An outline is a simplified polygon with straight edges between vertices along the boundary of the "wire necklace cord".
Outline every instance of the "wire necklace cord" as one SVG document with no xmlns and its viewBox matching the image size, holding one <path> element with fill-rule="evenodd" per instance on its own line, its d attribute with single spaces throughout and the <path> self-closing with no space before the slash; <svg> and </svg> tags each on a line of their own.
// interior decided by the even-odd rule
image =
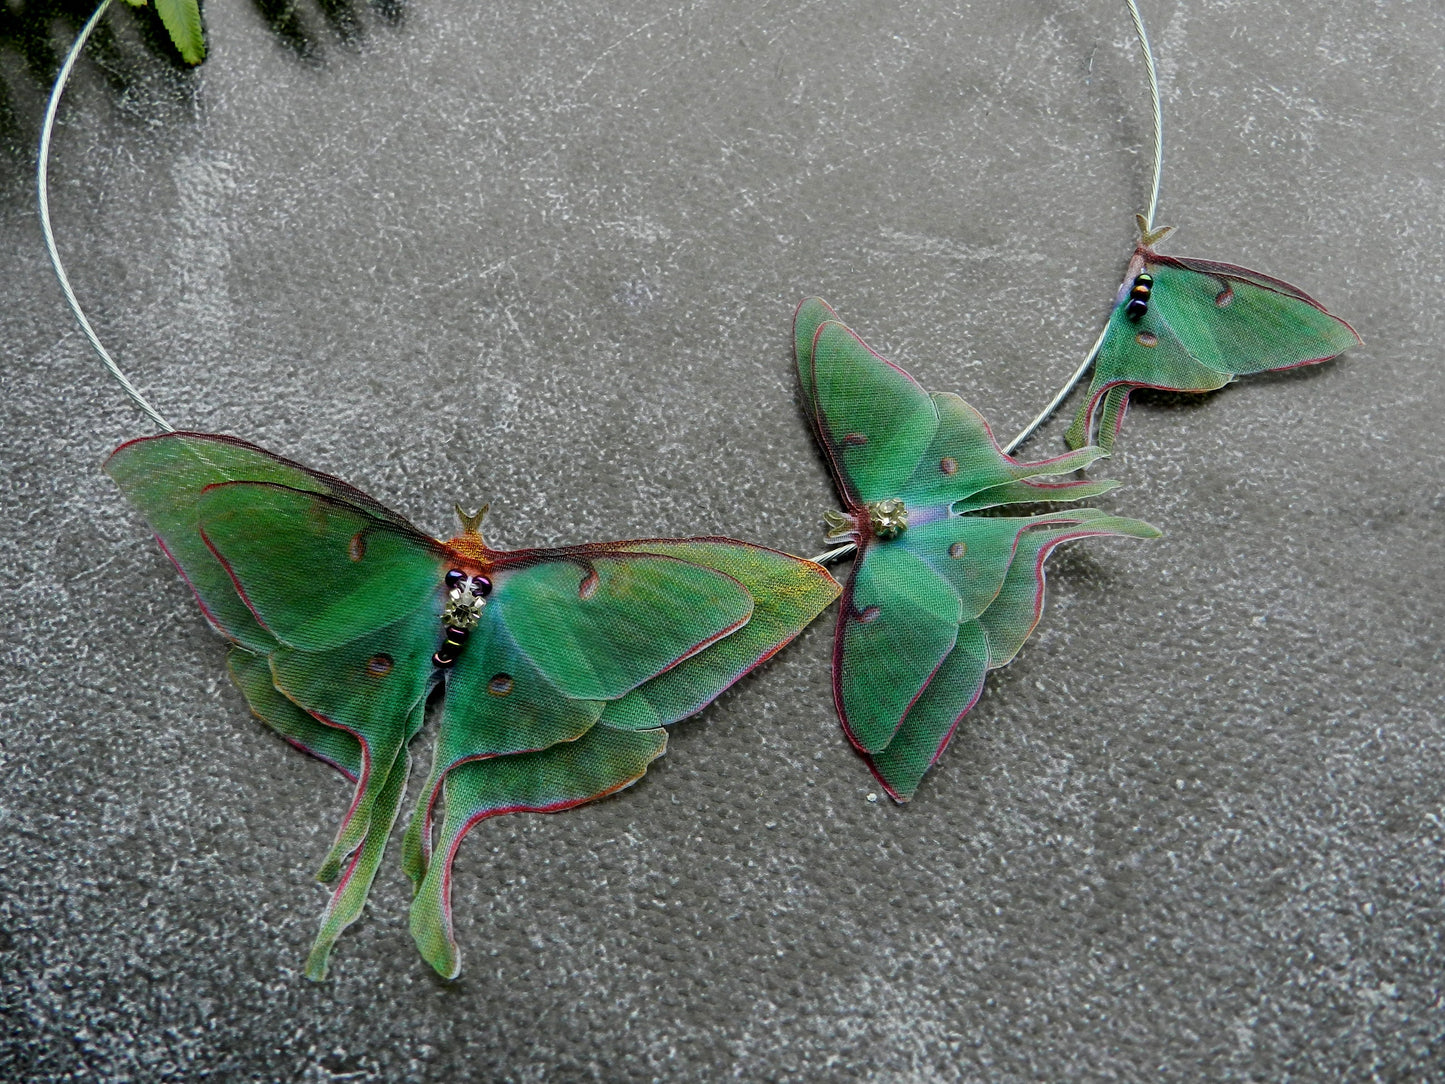
<svg viewBox="0 0 1445 1084">
<path fill-rule="evenodd" d="M 174 432 L 174 428 L 150 403 L 132 383 L 100 340 L 81 306 L 62 263 L 52 229 L 49 206 L 48 161 L 54 125 L 60 101 L 74 65 L 94 29 L 110 5 L 111 0 L 102 0 L 75 40 L 58 74 L 50 95 L 42 126 L 38 152 L 37 177 L 37 199 L 40 222 L 48 255 L 61 290 L 83 333 L 107 370 L 133 402 L 163 431 Z"/>
<path fill-rule="evenodd" d="M 54 126 L 59 104 L 75 63 L 93 31 L 109 7 L 112 0 L 103 0 L 78 34 L 61 67 L 51 92 L 42 126 L 38 152 L 37 177 L 37 206 L 46 249 L 60 288 L 81 329 L 109 373 L 138 408 L 166 433 L 176 429 L 158 412 L 128 378 L 98 336 L 80 304 L 61 261 L 52 227 L 49 206 L 48 162 Z M 1141 217 L 1145 230 L 1152 230 L 1159 196 L 1162 171 L 1162 110 L 1155 64 L 1143 19 L 1135 0 L 1124 0 L 1133 24 L 1145 64 L 1153 116 L 1153 165 L 1151 191 L 1147 212 Z M 1002 449 L 1010 456 L 1045 424 L 1090 371 L 1107 330 L 1107 324 L 1082 362 L 1042 411 Z M 849 542 L 812 558 L 819 563 L 830 563 L 852 554 L 857 547 Z"/>
<path fill-rule="evenodd" d="M 1162 110 L 1156 66 L 1142 17 L 1135 0 L 1125 0 L 1135 29 L 1146 70 L 1152 109 L 1153 131 L 1153 154 L 1151 192 L 1147 210 L 1144 216 L 1144 226 L 1147 231 L 1153 232 L 1161 185 L 1163 149 Z"/>
<path fill-rule="evenodd" d="M 1152 179 L 1147 211 L 1139 217 L 1142 234 L 1146 237 L 1153 233 L 1162 176 L 1163 140 L 1162 106 L 1155 63 L 1142 15 L 1135 0 L 1124 0 L 1134 28 L 1144 62 L 1152 109 L 1153 141 Z M 1108 321 L 1081 363 L 1048 404 L 1003 450 L 1010 455 L 1034 435 L 1058 409 L 1091 370 L 1108 329 Z"/>
</svg>

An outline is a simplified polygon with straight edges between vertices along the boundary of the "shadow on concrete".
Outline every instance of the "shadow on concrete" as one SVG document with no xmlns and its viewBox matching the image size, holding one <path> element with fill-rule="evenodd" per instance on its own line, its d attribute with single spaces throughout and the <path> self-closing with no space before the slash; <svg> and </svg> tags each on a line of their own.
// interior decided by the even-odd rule
<svg viewBox="0 0 1445 1084">
<path fill-rule="evenodd" d="M 0 6 L 0 144 L 13 167 L 31 165 L 46 100 L 70 43 L 96 8 L 97 0 L 21 0 Z M 180 58 L 152 4 L 139 8 L 116 2 L 90 37 L 86 57 L 101 70 L 118 103 L 159 98 L 184 105 L 190 101 L 195 71 Z M 369 17 L 352 0 L 251 0 L 255 8 L 276 38 L 302 61 L 320 61 L 327 39 L 348 48 L 363 43 L 371 20 L 395 27 L 404 21 L 408 0 L 368 0 Z"/>
</svg>

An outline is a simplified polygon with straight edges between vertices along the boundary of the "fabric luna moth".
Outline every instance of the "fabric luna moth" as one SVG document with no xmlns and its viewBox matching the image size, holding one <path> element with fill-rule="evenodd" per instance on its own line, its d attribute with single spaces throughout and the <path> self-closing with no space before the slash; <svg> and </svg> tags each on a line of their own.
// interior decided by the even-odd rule
<svg viewBox="0 0 1445 1084">
<path fill-rule="evenodd" d="M 1109 491 L 1115 481 L 1060 480 L 1104 455 L 1093 446 L 1043 462 L 1020 462 L 1002 452 L 980 414 L 955 394 L 926 392 L 910 375 L 875 353 L 819 299 L 806 299 L 795 313 L 795 350 L 804 408 L 831 468 L 845 508 L 826 515 L 829 542 L 854 541 L 858 554 L 842 597 L 835 635 L 833 678 L 836 707 L 846 734 L 892 798 L 909 800 L 980 694 L 987 671 L 1011 662 L 1038 622 L 1043 603 L 1045 557 L 1069 539 L 1105 535 L 1156 538 L 1160 532 L 1145 523 L 1086 507 L 1026 516 L 974 515 L 1019 504 L 1074 501 Z"/>
<path fill-rule="evenodd" d="M 338 882 L 307 963 L 309 977 L 324 978 L 330 949 L 343 929 L 359 917 L 404 795 L 410 739 L 419 732 L 431 693 L 441 693 L 440 726 L 432 768 L 403 839 L 403 867 L 415 886 L 410 928 L 422 954 L 442 976 L 455 977 L 461 964 L 451 922 L 450 873 L 459 843 L 473 824 L 500 813 L 561 811 L 635 783 L 666 747 L 665 726 L 695 713 L 790 640 L 837 596 L 839 587 L 820 565 L 772 550 L 725 538 L 653 539 L 506 552 L 486 547 L 478 529 L 480 516 L 463 517 L 463 534 L 441 543 L 348 484 L 230 437 L 174 432 L 121 445 L 105 468 L 147 519 L 214 627 L 230 642 L 229 670 L 257 716 L 293 744 L 329 763 L 355 782 L 355 794 L 318 876 Z"/>
<path fill-rule="evenodd" d="M 1123 419 L 1131 391 L 1140 387 L 1183 392 L 1205 392 L 1219 389 L 1240 375 L 1290 368 L 1329 360 L 1360 341 L 1356 331 L 1298 288 L 1270 276 L 1229 264 L 1159 255 L 1153 248 L 1173 227 L 1150 229 L 1142 216 L 1137 216 L 1142 238 L 1131 259 L 1095 359 L 1092 379 L 1084 402 L 1065 436 L 1070 448 L 1088 446 L 1091 436 L 1104 451 L 1110 451 Z"/>
</svg>

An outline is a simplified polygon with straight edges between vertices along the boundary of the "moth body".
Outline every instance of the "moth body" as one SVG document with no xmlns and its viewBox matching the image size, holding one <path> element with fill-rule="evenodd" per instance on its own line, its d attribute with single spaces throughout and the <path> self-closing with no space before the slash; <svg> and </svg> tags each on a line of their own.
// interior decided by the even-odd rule
<svg viewBox="0 0 1445 1084">
<path fill-rule="evenodd" d="M 491 581 L 485 576 L 477 575 L 470 577 L 461 568 L 447 571 L 444 582 L 448 588 L 447 599 L 441 617 L 445 630 L 445 639 L 442 646 L 433 656 L 433 662 L 437 667 L 446 668 L 454 665 L 471 632 L 479 622 L 486 603 L 484 598 L 491 593 Z"/>
<path fill-rule="evenodd" d="M 1132 322 L 1137 322 L 1146 314 L 1153 284 L 1153 278 L 1147 273 L 1140 273 L 1134 279 L 1125 310 L 1125 316 Z"/>
</svg>

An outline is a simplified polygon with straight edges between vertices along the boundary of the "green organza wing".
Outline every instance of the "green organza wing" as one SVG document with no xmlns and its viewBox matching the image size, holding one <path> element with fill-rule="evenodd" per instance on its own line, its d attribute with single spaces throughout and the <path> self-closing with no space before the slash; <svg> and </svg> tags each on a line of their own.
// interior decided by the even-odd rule
<svg viewBox="0 0 1445 1084">
<path fill-rule="evenodd" d="M 325 495 L 350 504 L 384 521 L 408 528 L 407 522 L 359 490 L 331 476 L 307 468 L 232 437 L 180 432 L 130 441 L 115 450 L 103 467 L 150 523 L 162 547 L 196 595 L 203 612 L 222 635 L 262 655 L 275 646 L 275 640 L 257 621 L 236 593 L 231 578 L 199 535 L 198 513 L 200 495 L 207 486 L 234 481 L 268 482 Z"/>
<path fill-rule="evenodd" d="M 572 699 L 565 695 L 520 649 L 496 606 L 488 606 L 456 665 L 446 673 L 442 720 L 433 756 L 433 766 L 423 787 L 403 841 L 403 868 L 414 885 L 419 885 L 432 858 L 432 821 L 447 772 L 469 761 L 534 751 L 577 740 L 595 724 L 605 705 L 602 700 Z"/>
<path fill-rule="evenodd" d="M 819 298 L 807 298 L 795 310 L 793 327 L 796 368 L 804 411 L 816 438 L 823 444 L 823 436 L 819 430 L 813 373 L 813 345 L 819 328 L 828 321 L 841 322 L 832 308 Z"/>
<path fill-rule="evenodd" d="M 495 815 L 519 812 L 556 812 L 606 796 L 635 782 L 665 749 L 666 735 L 663 730 L 625 731 L 597 724 L 576 740 L 535 752 L 466 762 L 446 774 L 444 785 L 445 814 L 440 833 L 438 859 L 430 863 L 414 898 L 411 913 L 411 930 L 421 953 L 443 977 L 455 977 L 460 971 L 460 956 L 453 933 L 450 900 L 452 861 L 463 837 L 476 823 Z"/>
<path fill-rule="evenodd" d="M 308 978 L 319 981 L 326 977 L 330 953 L 341 933 L 360 918 L 395 822 L 400 812 L 409 773 L 409 755 L 404 741 L 372 802 L 364 835 L 342 870 L 323 914 L 319 931 L 307 959 L 305 971 Z M 413 706 L 406 730 L 406 742 L 422 728 L 425 715 L 425 698 Z"/>
<path fill-rule="evenodd" d="M 640 776 L 648 760 L 661 752 L 660 726 L 694 714 L 750 669 L 782 647 L 838 593 L 838 586 L 819 565 L 726 538 L 683 540 L 644 540 L 512 556 L 491 574 L 492 594 L 459 660 L 446 675 L 442 724 L 433 765 L 404 839 L 403 865 L 420 892 L 412 926 L 424 953 L 443 974 L 453 974 L 457 955 L 450 933 L 446 869 L 470 825 L 495 813 L 563 809 L 611 792 Z M 444 804 L 440 859 L 433 862 L 433 823 L 439 804 Z"/>
<path fill-rule="evenodd" d="M 321 723 L 351 735 L 362 755 L 354 797 L 317 875 L 322 881 L 340 879 L 307 966 L 312 977 L 324 976 L 330 948 L 343 929 L 359 915 L 398 810 L 408 762 L 405 746 L 421 723 L 442 627 L 443 579 L 453 559 L 444 548 L 394 517 L 377 517 L 354 503 L 269 482 L 225 482 L 206 487 L 198 497 L 196 518 L 201 537 L 231 577 L 239 597 L 278 642 L 268 657 L 274 691 Z M 268 694 L 253 677 L 248 697 L 254 705 Z"/>
<path fill-rule="evenodd" d="M 671 557 L 648 554 L 617 554 L 591 548 L 554 555 L 505 574 L 489 604 L 522 651 L 563 693 L 573 699 L 615 699 L 746 624 L 753 610 L 752 596 L 736 579 L 707 567 Z"/>
<path fill-rule="evenodd" d="M 932 398 L 939 421 L 933 437 L 912 471 L 889 496 L 899 497 L 908 508 L 942 507 L 955 514 L 1008 504 L 1079 500 L 1105 492 L 1118 485 L 1113 481 L 1059 480 L 1089 466 L 1103 454 L 1092 446 L 1039 462 L 1020 461 L 1003 452 L 981 414 L 959 396 L 949 393 L 933 393 Z"/>
<path fill-rule="evenodd" d="M 1235 265 L 1161 256 L 1142 245 L 1132 260 L 1098 353 L 1088 394 L 1066 436 L 1071 447 L 1083 446 L 1097 427 L 1097 443 L 1108 451 L 1122 421 L 1129 391 L 1139 386 L 1185 392 L 1203 392 L 1218 389 L 1239 375 L 1311 364 L 1332 358 L 1360 341 L 1353 329 L 1299 289 L 1287 283 Z"/>
<path fill-rule="evenodd" d="M 318 651 L 334 648 L 391 622 L 430 595 L 438 599 L 450 560 L 444 547 L 410 527 L 383 520 L 336 498 L 271 483 L 245 481 L 209 485 L 196 501 L 201 536 L 230 576 L 239 595 L 263 627 L 283 643 L 299 649 Z"/>
<path fill-rule="evenodd" d="M 228 669 L 257 716 L 287 740 L 339 768 L 355 785 L 355 793 L 319 874 L 324 881 L 341 877 L 307 968 L 314 976 L 323 973 L 330 944 L 360 910 L 399 806 L 406 770 L 405 744 L 420 725 L 440 632 L 441 582 L 448 561 L 443 547 L 414 530 L 406 521 L 354 487 L 231 438 L 183 433 L 130 442 L 111 456 L 106 469 L 141 508 L 217 629 L 233 641 Z"/>
<path fill-rule="evenodd" d="M 874 753 L 859 751 L 872 772 L 891 797 L 901 802 L 910 800 L 927 772 L 944 752 L 962 718 L 972 709 L 981 694 L 988 668 L 987 638 L 980 621 L 972 620 L 960 624 L 953 648 L 919 694 L 888 744 Z"/>
<path fill-rule="evenodd" d="M 841 722 L 855 746 L 864 754 L 876 754 L 887 748 L 954 648 L 960 626 L 977 618 L 993 602 L 1004 582 L 1019 534 L 1031 521 L 1014 518 L 954 516 L 911 528 L 894 541 L 869 543 L 862 552 L 840 607 L 835 659 L 835 690 Z"/>
<path fill-rule="evenodd" d="M 256 717 L 295 746 L 334 767 L 354 783 L 361 777 L 365 760 L 361 744 L 353 734 L 323 723 L 289 699 L 275 687 L 269 658 L 252 652 L 234 644 L 228 653 L 227 664 L 233 681 L 243 694 Z"/>
<path fill-rule="evenodd" d="M 637 730 L 655 729 L 695 714 L 751 670 L 780 650 L 840 595 L 840 586 L 820 565 L 771 549 L 726 538 L 700 538 L 683 540 L 645 540 L 611 545 L 633 551 L 643 551 L 691 562 L 726 575 L 741 584 L 753 598 L 753 611 L 747 623 L 730 635 L 645 682 L 623 696 L 606 702 L 600 721 L 614 727 Z"/>
<path fill-rule="evenodd" d="M 795 314 L 795 342 L 801 391 L 809 417 L 833 467 L 845 504 L 853 509 L 887 498 L 901 498 L 909 508 L 927 505 L 950 506 L 957 512 L 1022 501 L 1077 500 L 1107 490 L 1114 483 L 1075 481 L 1056 483 L 1038 481 L 1081 471 L 1103 453 L 1091 448 L 1037 463 L 1021 462 L 1003 452 L 982 416 L 960 397 L 947 393 L 928 394 L 909 375 L 873 351 L 819 299 L 807 299 Z"/>
<path fill-rule="evenodd" d="M 326 724 L 352 734 L 362 747 L 363 764 L 353 801 L 317 877 L 330 881 L 367 832 L 372 808 L 410 734 L 407 725 L 424 698 L 433 673 L 432 655 L 438 646 L 441 607 L 439 599 L 432 597 L 398 620 L 330 650 L 311 652 L 281 646 L 270 656 L 274 686 L 290 700 Z"/>
<path fill-rule="evenodd" d="M 817 328 L 810 351 L 799 357 L 799 380 L 815 432 L 829 460 L 845 502 L 852 508 L 893 496 L 914 472 L 933 439 L 940 421 L 932 398 L 907 374 L 871 350 L 857 335 L 840 323 L 828 320 Z"/>
<path fill-rule="evenodd" d="M 958 595 L 908 548 L 884 544 L 865 548 L 843 593 L 835 637 L 834 666 L 834 692 L 841 723 L 850 740 L 864 754 L 886 748 L 911 705 L 953 648 L 962 616 Z"/>
<path fill-rule="evenodd" d="M 383 785 L 366 794 L 372 760 L 368 747 L 352 732 L 325 723 L 304 710 L 275 687 L 270 660 L 236 645 L 228 653 L 228 669 L 256 716 L 298 748 L 334 766 L 357 786 L 357 797 L 353 799 L 338 836 L 350 826 L 362 825 L 364 836 L 343 873 L 329 854 L 322 873 L 340 876 L 306 965 L 307 976 L 318 980 L 325 977 L 330 949 L 345 927 L 359 918 L 400 806 L 406 775 L 406 754 L 404 745 L 393 759 L 390 773 L 381 776 Z M 420 727 L 425 700 L 419 700 L 413 709 L 412 727 Z"/>
<path fill-rule="evenodd" d="M 1159 533 L 1147 524 L 1086 508 L 1029 517 L 954 517 L 908 531 L 896 541 L 868 547 L 859 576 L 884 553 L 906 549 L 915 560 L 909 564 L 893 559 L 882 582 L 875 569 L 869 585 L 896 622 L 917 627 L 933 622 L 933 614 L 909 610 L 908 601 L 924 593 L 918 582 L 890 582 L 896 575 L 945 584 L 959 601 L 959 623 L 952 646 L 920 683 L 902 686 L 909 694 L 900 714 L 875 728 L 872 748 L 857 739 L 851 720 L 885 702 L 898 706 L 905 697 L 869 678 L 878 671 L 876 660 L 851 655 L 868 632 L 856 604 L 840 613 L 840 657 L 836 671 L 840 717 L 878 779 L 895 799 L 907 800 L 945 749 L 961 718 L 971 709 L 981 692 L 986 672 L 1010 662 L 1036 625 L 1043 605 L 1044 559 L 1056 546 L 1071 539 L 1107 535 L 1153 538 Z M 871 624 L 881 624 L 889 614 L 885 608 Z M 886 741 L 876 739 L 892 726 Z"/>
<path fill-rule="evenodd" d="M 1059 544 L 1076 539 L 1107 536 L 1149 539 L 1160 537 L 1158 529 L 1138 520 L 1111 515 L 1099 509 L 1079 508 L 1033 517 L 1027 529 L 1019 536 L 1016 550 L 998 594 L 978 618 L 988 637 L 990 669 L 1002 667 L 1014 658 L 1039 621 L 1043 609 L 1045 587 L 1044 564 L 1046 558 Z"/>
<path fill-rule="evenodd" d="M 604 795 L 643 774 L 645 762 L 615 780 L 606 745 L 586 740 L 602 712 L 604 700 L 571 698 L 518 645 L 501 600 L 513 595 L 523 605 L 534 582 L 521 574 L 493 573 L 494 592 L 457 663 L 445 674 L 445 698 L 432 769 L 422 790 L 403 842 L 403 866 L 418 894 L 413 910 L 412 929 L 423 955 L 444 975 L 454 977 L 459 959 L 451 933 L 449 871 L 463 835 L 482 818 L 503 813 L 567 808 Z M 444 807 L 440 860 L 433 862 L 433 817 Z M 564 558 L 555 563 L 574 579 L 575 564 Z"/>
</svg>

